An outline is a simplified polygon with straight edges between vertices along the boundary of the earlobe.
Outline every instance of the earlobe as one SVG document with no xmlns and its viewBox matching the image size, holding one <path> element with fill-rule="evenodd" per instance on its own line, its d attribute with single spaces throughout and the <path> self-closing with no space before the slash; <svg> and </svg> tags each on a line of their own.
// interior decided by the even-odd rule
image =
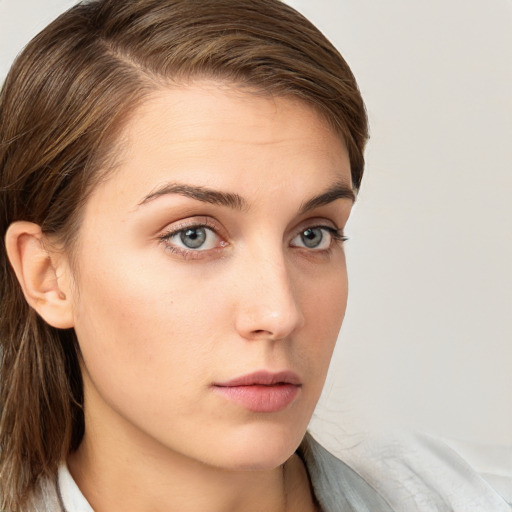
<svg viewBox="0 0 512 512">
<path fill-rule="evenodd" d="M 5 242 L 7 254 L 28 303 L 46 322 L 54 327 L 63 329 L 74 327 L 73 313 L 70 290 L 65 288 L 65 283 L 70 280 L 65 278 L 65 273 L 69 273 L 68 265 L 64 261 L 63 254 L 60 258 L 48 251 L 44 243 L 45 236 L 37 224 L 18 220 L 10 225 L 5 236 Z"/>
</svg>

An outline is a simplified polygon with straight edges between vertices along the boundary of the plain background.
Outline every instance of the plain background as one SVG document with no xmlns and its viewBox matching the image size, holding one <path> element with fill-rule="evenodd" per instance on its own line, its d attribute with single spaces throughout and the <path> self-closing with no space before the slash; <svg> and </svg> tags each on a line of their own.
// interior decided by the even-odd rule
<svg viewBox="0 0 512 512">
<path fill-rule="evenodd" d="M 292 0 L 288 1 L 320 27 L 346 58 L 358 79 L 368 110 L 371 126 L 366 175 L 349 227 L 347 248 L 350 280 L 350 302 L 325 390 L 311 428 L 328 445 L 335 445 L 343 435 L 363 429 L 407 426 L 450 438 L 487 444 L 512 446 L 512 5 L 511 0 Z M 5 76 L 12 60 L 27 41 L 73 1 L 56 0 L 0 0 L 0 81 Z"/>
</svg>

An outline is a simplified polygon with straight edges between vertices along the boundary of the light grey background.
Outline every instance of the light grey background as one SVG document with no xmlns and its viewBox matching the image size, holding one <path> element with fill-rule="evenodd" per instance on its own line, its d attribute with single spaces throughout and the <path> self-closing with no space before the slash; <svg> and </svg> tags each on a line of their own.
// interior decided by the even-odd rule
<svg viewBox="0 0 512 512">
<path fill-rule="evenodd" d="M 512 4 L 510 0 L 292 0 L 288 1 L 318 25 L 342 52 L 356 75 L 367 104 L 371 125 L 371 139 L 367 154 L 367 175 L 347 233 L 352 238 L 347 245 L 351 286 L 349 306 L 325 392 L 312 425 L 313 432 L 333 447 L 343 435 L 365 427 L 410 426 L 451 438 L 489 444 L 512 445 L 512 167 Z M 4 77 L 13 58 L 29 38 L 72 2 L 64 0 L 0 0 L 0 77 Z"/>
</svg>

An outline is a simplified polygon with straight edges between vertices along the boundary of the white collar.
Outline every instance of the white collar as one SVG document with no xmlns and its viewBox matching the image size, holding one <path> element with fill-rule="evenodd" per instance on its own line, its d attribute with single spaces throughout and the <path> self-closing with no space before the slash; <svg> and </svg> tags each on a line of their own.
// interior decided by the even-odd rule
<svg viewBox="0 0 512 512">
<path fill-rule="evenodd" d="M 63 463 L 59 466 L 58 473 L 58 488 L 63 507 L 66 512 L 94 512 L 92 508 L 83 495 L 70 473 L 65 463 Z"/>
</svg>

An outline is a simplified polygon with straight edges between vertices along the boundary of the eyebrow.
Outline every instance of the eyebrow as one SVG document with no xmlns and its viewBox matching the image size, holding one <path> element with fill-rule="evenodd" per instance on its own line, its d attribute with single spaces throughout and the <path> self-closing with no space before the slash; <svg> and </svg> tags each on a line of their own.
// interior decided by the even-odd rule
<svg viewBox="0 0 512 512">
<path fill-rule="evenodd" d="M 176 194 L 191 198 L 206 203 L 229 207 L 233 209 L 242 210 L 247 208 L 247 201 L 235 193 L 228 193 L 215 190 L 200 186 L 195 186 L 176 183 L 168 183 L 158 188 L 145 197 L 139 204 L 139 206 L 143 205 L 161 196 L 171 194 Z"/>
<path fill-rule="evenodd" d="M 300 213 L 302 214 L 314 209 L 331 203 L 339 199 L 346 199 L 354 203 L 356 199 L 356 195 L 353 188 L 342 182 L 337 182 L 329 188 L 323 193 L 310 199 L 303 204 L 300 209 Z"/>
<path fill-rule="evenodd" d="M 238 210 L 244 210 L 248 209 L 248 202 L 238 194 L 214 190 L 206 187 L 175 183 L 166 183 L 149 194 L 140 202 L 138 206 L 146 204 L 164 195 L 176 194 L 191 198 L 201 202 L 223 206 Z M 301 215 L 311 210 L 331 203 L 339 199 L 346 199 L 355 202 L 356 195 L 352 188 L 344 183 L 338 182 L 331 186 L 323 193 L 308 200 L 301 205 L 300 210 Z"/>
</svg>

